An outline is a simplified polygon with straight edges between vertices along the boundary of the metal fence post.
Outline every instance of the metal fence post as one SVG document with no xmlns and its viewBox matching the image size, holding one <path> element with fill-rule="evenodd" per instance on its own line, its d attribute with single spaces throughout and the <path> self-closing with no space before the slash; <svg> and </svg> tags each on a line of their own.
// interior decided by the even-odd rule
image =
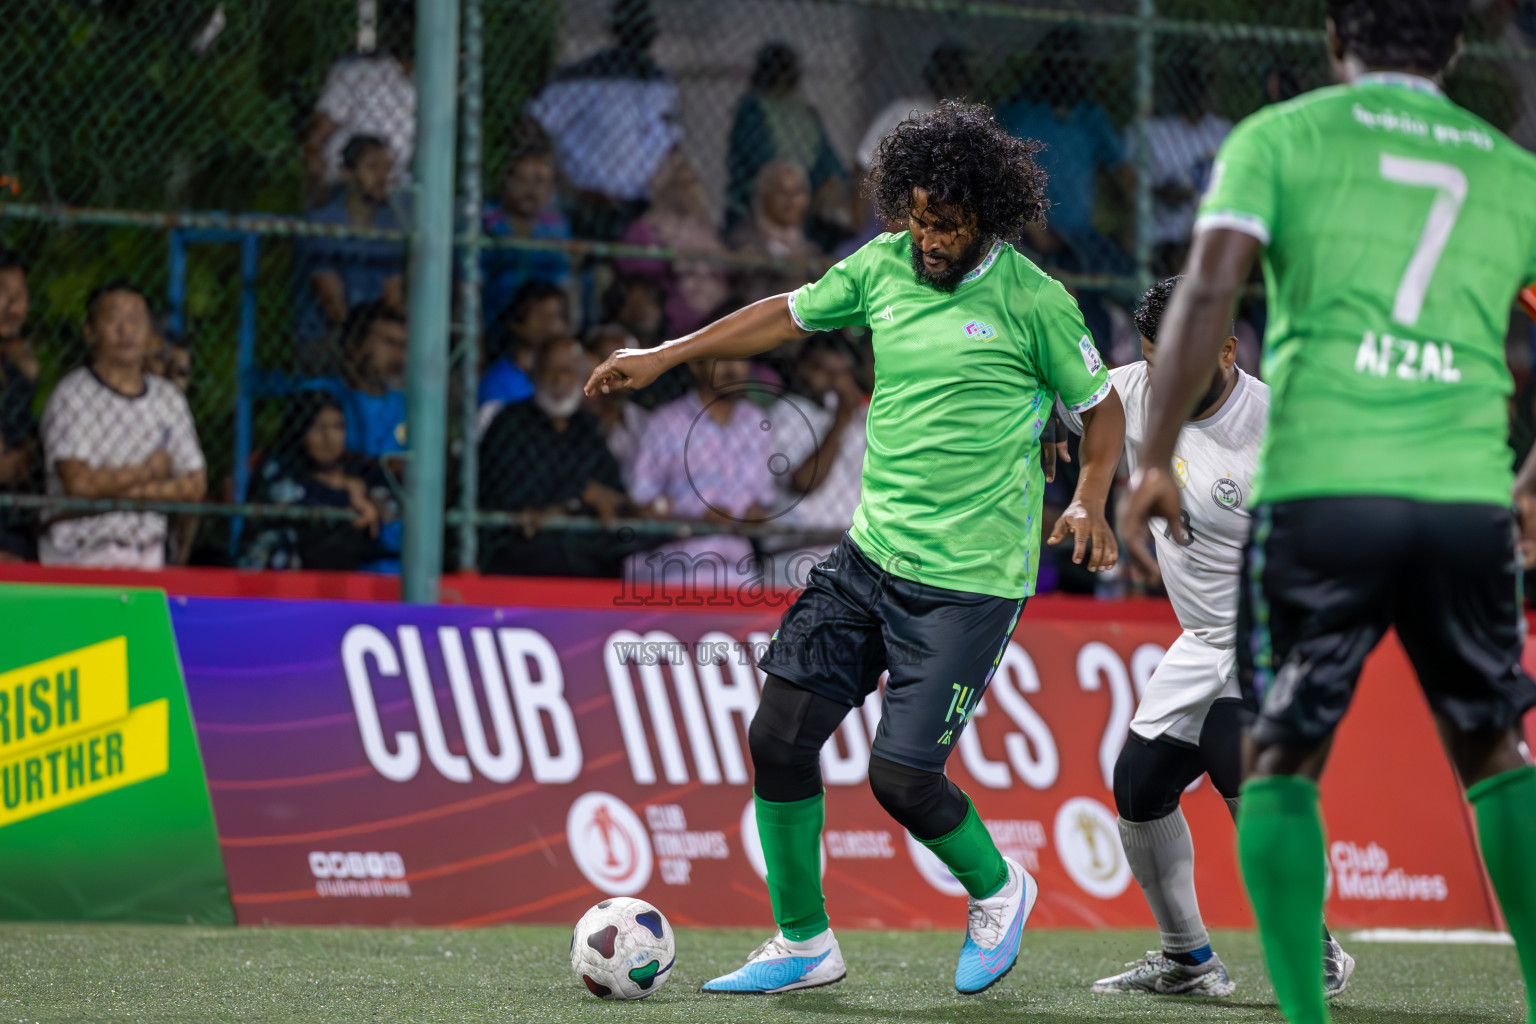
<svg viewBox="0 0 1536 1024">
<path fill-rule="evenodd" d="M 1135 253 L 1139 291 L 1143 291 L 1152 284 L 1152 269 L 1153 185 L 1151 179 L 1152 156 L 1150 150 L 1148 123 L 1154 112 L 1154 96 L 1155 0 L 1138 0 L 1137 9 L 1136 63 L 1135 68 L 1136 96 L 1135 130 L 1136 134 Z"/>
<path fill-rule="evenodd" d="M 407 433 L 410 458 L 406 470 L 402 597 L 410 603 L 435 603 L 442 564 L 445 480 L 448 342 L 452 269 L 453 210 L 458 44 L 458 5 L 441 1 L 417 4 L 415 81 L 417 90 L 416 195 L 409 278 L 409 328 Z"/>
<path fill-rule="evenodd" d="M 459 136 L 461 211 L 462 233 L 459 240 L 459 328 L 458 332 L 462 435 L 460 473 L 459 571 L 474 571 L 477 565 L 477 529 L 474 516 L 478 502 L 478 477 L 477 396 L 481 332 L 480 251 L 482 194 L 483 24 L 481 0 L 462 0 L 461 29 L 463 36 L 463 102 Z"/>
</svg>

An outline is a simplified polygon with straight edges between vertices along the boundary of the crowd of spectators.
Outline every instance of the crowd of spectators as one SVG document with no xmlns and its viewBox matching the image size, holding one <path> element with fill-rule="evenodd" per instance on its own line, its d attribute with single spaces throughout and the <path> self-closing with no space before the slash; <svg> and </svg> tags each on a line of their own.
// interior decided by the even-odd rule
<svg viewBox="0 0 1536 1024">
<path fill-rule="evenodd" d="M 556 69 L 524 105 L 481 214 L 481 338 L 476 429 L 480 508 L 504 515 L 481 529 L 479 568 L 490 573 L 610 575 L 690 571 L 707 552 L 722 583 L 762 573 L 774 584 L 797 586 L 857 506 L 873 365 L 867 331 L 820 334 L 756 360 L 677 368 L 641 392 L 584 397 L 580 387 L 595 362 L 620 347 L 653 346 L 757 299 L 793 289 L 883 230 L 859 191 L 880 140 L 899 120 L 947 98 L 976 98 L 977 78 L 969 50 L 948 40 L 933 48 L 906 93 L 882 106 L 857 138 L 834 138 L 805 90 L 801 55 L 781 41 L 759 48 L 724 141 L 724 193 L 713 198 L 700 175 L 700 151 L 681 129 L 678 83 L 653 54 L 659 27 L 648 0 L 611 0 L 607 23 L 612 45 Z M 317 228 L 295 244 L 292 377 L 281 390 L 280 428 L 250 455 L 247 494 L 215 480 L 219 493 L 262 504 L 333 511 L 322 518 L 251 518 L 225 546 L 237 564 L 255 568 L 398 569 L 401 539 L 398 486 L 406 470 L 406 270 L 416 109 L 408 18 L 383 21 L 377 51 L 340 60 L 328 74 L 303 139 L 306 219 Z M 199 502 L 210 484 L 186 397 L 193 351 L 182 335 L 164 330 L 145 296 L 127 282 L 108 283 L 90 297 L 80 326 L 88 357 L 38 400 L 38 359 L 26 340 L 27 274 L 20 257 L 0 252 L 0 494 Z M 1094 59 L 1080 29 L 1048 32 L 996 100 L 997 117 L 1016 135 L 1037 140 L 1051 180 L 1049 221 L 1017 243 L 1048 269 L 1068 275 L 1131 275 L 1130 235 L 1112 213 L 1132 200 L 1138 141 L 1095 97 Z M 1232 125 L 1209 108 L 1210 63 L 1192 52 L 1159 95 L 1168 99 L 1147 125 L 1156 271 L 1177 269 L 1216 150 Z M 42 513 L 0 504 L 0 559 L 151 567 L 192 557 L 197 517 L 74 506 Z M 1124 297 L 1099 287 L 1076 290 L 1094 335 L 1111 364 L 1138 351 Z M 692 535 L 609 526 L 645 519 L 707 523 Z M 611 257 L 519 242 L 619 242 Z"/>
</svg>

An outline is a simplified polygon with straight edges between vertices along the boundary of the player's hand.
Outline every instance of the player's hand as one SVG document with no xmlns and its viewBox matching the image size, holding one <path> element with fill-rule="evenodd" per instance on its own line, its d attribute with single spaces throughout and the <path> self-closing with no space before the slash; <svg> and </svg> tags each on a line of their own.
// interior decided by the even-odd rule
<svg viewBox="0 0 1536 1024">
<path fill-rule="evenodd" d="M 1090 549 L 1088 568 L 1091 572 L 1107 571 L 1115 566 L 1118 560 L 1118 542 L 1101 508 L 1091 508 L 1074 499 L 1058 519 L 1047 543 L 1053 545 L 1062 541 L 1071 533 L 1075 538 L 1073 560 L 1074 564 L 1083 564 L 1086 549 Z"/>
<path fill-rule="evenodd" d="M 1054 480 L 1058 462 L 1071 462 L 1068 443 L 1064 440 L 1054 442 L 1042 442 L 1041 447 L 1041 464 L 1045 481 L 1050 482 Z"/>
<path fill-rule="evenodd" d="M 624 348 L 616 351 L 601 363 L 592 373 L 584 389 L 585 394 L 590 397 L 622 390 L 638 390 L 654 382 L 667 368 L 660 354 L 655 349 L 640 349 Z"/>
<path fill-rule="evenodd" d="M 1189 539 L 1181 521 L 1178 487 L 1167 467 L 1148 467 L 1139 468 L 1132 478 L 1123 520 L 1123 524 L 1129 544 L 1145 544 L 1151 518 L 1161 517 L 1166 520 L 1173 539 L 1180 545 L 1189 544 Z"/>
<path fill-rule="evenodd" d="M 1519 527 L 1518 546 L 1522 567 L 1526 569 L 1536 567 L 1536 494 L 1517 484 L 1514 495 L 1514 506 Z"/>
</svg>

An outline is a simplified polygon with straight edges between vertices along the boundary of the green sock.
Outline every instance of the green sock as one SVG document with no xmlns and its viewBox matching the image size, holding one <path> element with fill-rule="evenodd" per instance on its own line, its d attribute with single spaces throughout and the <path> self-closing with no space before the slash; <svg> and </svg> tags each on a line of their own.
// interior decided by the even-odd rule
<svg viewBox="0 0 1536 1024">
<path fill-rule="evenodd" d="M 949 833 L 936 839 L 926 840 L 914 836 L 945 864 L 973 898 L 980 899 L 993 895 L 1005 885 L 1007 880 L 1007 868 L 1000 853 L 981 819 L 967 796 L 968 810 L 961 824 Z"/>
<path fill-rule="evenodd" d="M 1265 959 L 1284 1019 L 1292 1024 L 1323 1024 L 1328 1021 L 1318 939 L 1322 926 L 1325 891 L 1325 846 L 1316 783 L 1296 776 L 1271 776 L 1244 783 L 1237 826 L 1238 850 L 1242 872 L 1259 927 Z"/>
<path fill-rule="evenodd" d="M 824 822 L 824 794 L 792 802 L 767 802 L 754 794 L 759 837 L 767 870 L 767 882 L 775 921 L 786 938 L 795 941 L 806 941 L 829 929 L 829 920 L 825 911 L 820 869 L 820 838 Z"/>
<path fill-rule="evenodd" d="M 1524 766 L 1481 781 L 1468 788 L 1467 797 L 1474 807 L 1483 858 L 1516 947 L 1526 987 L 1530 1021 L 1536 1024 L 1536 859 L 1536 769 Z"/>
</svg>

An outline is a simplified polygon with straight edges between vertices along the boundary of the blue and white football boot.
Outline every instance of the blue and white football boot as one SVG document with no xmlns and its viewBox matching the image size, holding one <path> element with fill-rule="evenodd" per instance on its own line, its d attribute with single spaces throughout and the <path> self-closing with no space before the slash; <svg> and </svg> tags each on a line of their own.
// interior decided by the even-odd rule
<svg viewBox="0 0 1536 1024">
<path fill-rule="evenodd" d="M 955 975 L 955 987 L 961 994 L 974 994 L 984 991 L 1002 979 L 1014 965 L 1018 957 L 1022 932 L 1038 897 L 1038 886 L 1035 879 L 1017 862 L 1004 857 L 1009 879 L 1000 891 L 986 899 L 969 899 L 967 937 L 962 947 Z"/>
<path fill-rule="evenodd" d="M 707 993 L 773 994 L 828 985 L 841 981 L 846 975 L 846 967 L 833 932 L 829 929 L 814 938 L 803 942 L 792 942 L 778 932 L 754 951 L 744 966 L 731 973 L 707 982 L 699 991 Z"/>
</svg>

